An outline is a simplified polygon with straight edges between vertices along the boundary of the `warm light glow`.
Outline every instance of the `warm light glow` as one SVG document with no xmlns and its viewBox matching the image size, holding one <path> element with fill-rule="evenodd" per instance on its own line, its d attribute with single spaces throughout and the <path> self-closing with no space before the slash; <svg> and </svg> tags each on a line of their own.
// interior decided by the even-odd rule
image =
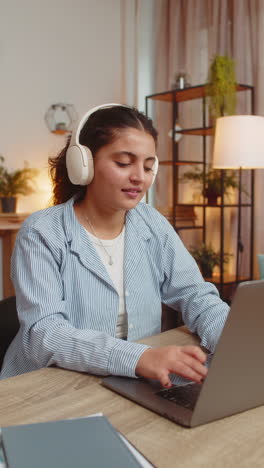
<svg viewBox="0 0 264 468">
<path fill-rule="evenodd" d="M 264 117 L 251 115 L 238 115 L 236 116 L 227 116 L 218 118 L 216 122 L 216 127 L 214 143 L 213 162 L 213 167 L 222 169 L 253 168 L 264 168 Z"/>
<path fill-rule="evenodd" d="M 40 169 L 38 174 L 36 177 L 34 187 L 35 185 L 35 190 L 33 194 L 24 197 L 19 195 L 18 202 L 18 212 L 23 213 L 30 213 L 50 206 L 52 191 L 51 181 L 48 175 L 48 169 Z"/>
</svg>

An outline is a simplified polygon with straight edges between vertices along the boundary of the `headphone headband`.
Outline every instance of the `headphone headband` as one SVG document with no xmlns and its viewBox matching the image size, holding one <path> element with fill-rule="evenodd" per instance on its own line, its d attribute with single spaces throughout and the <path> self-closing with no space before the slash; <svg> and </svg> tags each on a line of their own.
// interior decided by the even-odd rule
<svg viewBox="0 0 264 468">
<path fill-rule="evenodd" d="M 77 123 L 72 132 L 69 146 L 66 153 L 66 164 L 69 180 L 76 185 L 88 185 L 92 181 L 94 174 L 94 170 L 93 157 L 90 149 L 79 142 L 80 133 L 83 127 L 91 115 L 97 111 L 97 110 L 115 107 L 123 107 L 130 108 L 130 106 L 114 103 L 106 104 L 94 107 L 87 112 Z M 153 184 L 158 168 L 158 158 L 156 158 L 153 169 Z"/>
<path fill-rule="evenodd" d="M 85 113 L 83 117 L 80 119 L 74 128 L 71 135 L 70 146 L 75 145 L 79 145 L 79 139 L 80 133 L 85 124 L 91 115 L 100 109 L 105 109 L 118 106 L 119 107 L 128 107 L 128 106 L 120 104 L 114 103 L 109 103 L 107 104 L 101 105 L 94 107 Z"/>
</svg>

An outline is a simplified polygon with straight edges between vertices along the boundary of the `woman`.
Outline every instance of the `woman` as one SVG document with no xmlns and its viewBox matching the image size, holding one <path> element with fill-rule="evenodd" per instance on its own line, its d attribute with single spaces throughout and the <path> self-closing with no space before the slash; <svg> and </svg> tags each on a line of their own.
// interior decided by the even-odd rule
<svg viewBox="0 0 264 468">
<path fill-rule="evenodd" d="M 162 302 L 181 312 L 185 323 L 191 331 L 199 334 L 202 346 L 213 351 L 224 324 L 229 307 L 220 300 L 217 290 L 212 284 L 204 282 L 196 264 L 167 220 L 146 203 L 139 203 L 153 182 L 157 168 L 156 148 L 157 133 L 149 119 L 135 109 L 119 105 L 107 105 L 90 110 L 80 122 L 67 145 L 58 156 L 50 161 L 54 187 L 54 206 L 31 215 L 24 223 L 18 235 L 12 259 L 12 276 L 16 291 L 17 307 L 21 325 L 19 332 L 7 351 L 1 374 L 2 378 L 52 365 L 101 375 L 112 374 L 135 377 L 140 376 L 158 379 L 165 388 L 171 385 L 170 372 L 200 383 L 206 375 L 205 354 L 198 346 L 171 346 L 155 349 L 134 341 L 160 332 Z"/>
</svg>

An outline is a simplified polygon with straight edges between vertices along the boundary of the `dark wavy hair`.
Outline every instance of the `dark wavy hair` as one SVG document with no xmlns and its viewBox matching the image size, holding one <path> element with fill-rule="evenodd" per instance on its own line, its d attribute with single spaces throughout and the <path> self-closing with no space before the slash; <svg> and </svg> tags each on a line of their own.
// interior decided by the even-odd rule
<svg viewBox="0 0 264 468">
<path fill-rule="evenodd" d="M 80 132 L 79 142 L 90 149 L 94 157 L 100 148 L 115 141 L 120 136 L 120 130 L 128 128 L 134 128 L 144 131 L 152 136 L 157 145 L 157 132 L 153 125 L 152 120 L 136 109 L 131 107 L 119 106 L 99 109 L 90 116 Z M 86 191 L 86 186 L 76 185 L 72 184 L 69 179 L 66 166 L 66 152 L 70 143 L 70 137 L 68 137 L 67 144 L 57 156 L 53 158 L 49 158 L 49 170 L 53 185 L 53 195 L 52 199 L 54 205 L 66 202 L 69 199 L 76 194 L 79 194 L 79 198 L 83 198 Z"/>
</svg>

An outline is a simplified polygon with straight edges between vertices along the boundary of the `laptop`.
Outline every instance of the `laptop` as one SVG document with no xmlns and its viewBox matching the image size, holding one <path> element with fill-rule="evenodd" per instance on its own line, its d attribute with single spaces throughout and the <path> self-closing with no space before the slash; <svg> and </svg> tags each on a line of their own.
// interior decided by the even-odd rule
<svg viewBox="0 0 264 468">
<path fill-rule="evenodd" d="M 110 376 L 103 379 L 102 384 L 110 389 L 175 422 L 187 427 L 193 427 L 232 415 L 264 404 L 264 378 L 263 367 L 264 345 L 264 280 L 239 283 L 236 291 L 228 317 L 211 361 L 208 373 L 203 384 L 190 383 L 182 385 L 176 385 L 169 389 L 164 389 L 158 381 L 142 378 L 137 379 L 124 377 Z"/>
</svg>

